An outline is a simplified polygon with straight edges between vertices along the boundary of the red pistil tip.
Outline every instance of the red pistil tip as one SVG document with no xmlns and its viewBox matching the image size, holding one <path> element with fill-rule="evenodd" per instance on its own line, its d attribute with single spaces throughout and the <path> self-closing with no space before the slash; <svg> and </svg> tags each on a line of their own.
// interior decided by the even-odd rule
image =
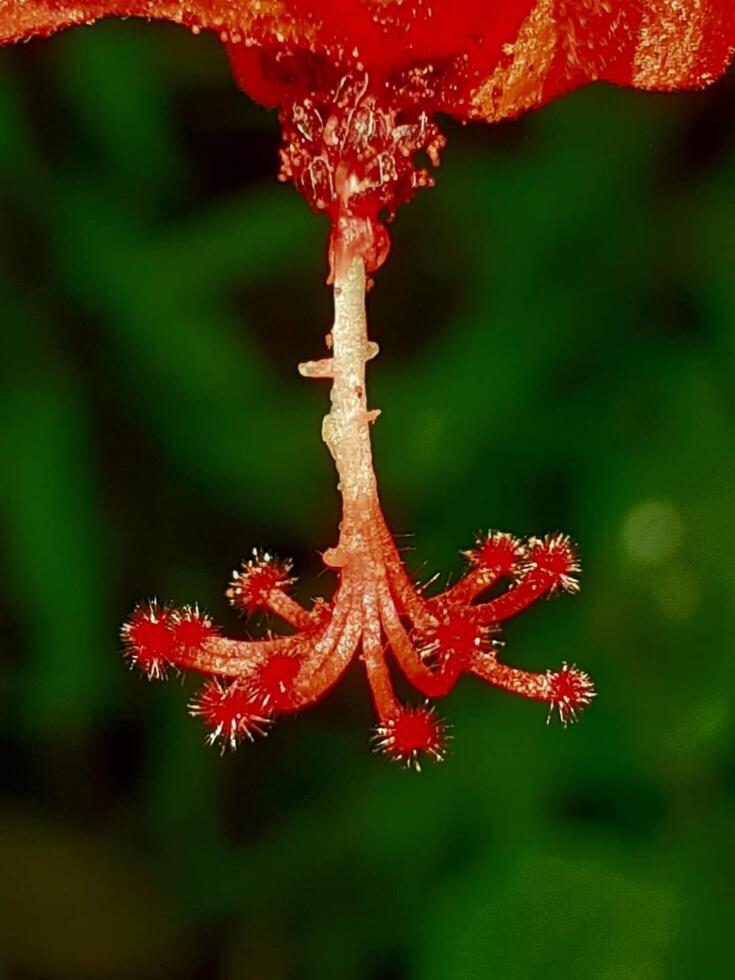
<svg viewBox="0 0 735 980">
<path fill-rule="evenodd" d="M 533 538 L 529 539 L 524 568 L 526 574 L 538 571 L 552 578 L 551 592 L 560 589 L 570 593 L 578 593 L 580 586 L 576 576 L 581 572 L 581 565 L 571 538 L 560 533 L 546 535 L 543 539 Z"/>
<path fill-rule="evenodd" d="M 179 649 L 201 651 L 206 641 L 220 634 L 209 616 L 205 614 L 196 606 L 185 606 L 181 609 L 174 610 L 170 613 L 167 623 L 173 649 Z"/>
<path fill-rule="evenodd" d="M 464 553 L 472 565 L 507 576 L 513 576 L 518 570 L 525 553 L 524 544 L 520 539 L 506 532 L 490 531 L 486 535 L 477 537 L 475 548 Z"/>
<path fill-rule="evenodd" d="M 286 591 L 296 580 L 290 576 L 292 565 L 291 560 L 279 560 L 266 551 L 262 552 L 253 548 L 253 558 L 243 562 L 240 570 L 236 570 L 226 594 L 232 606 L 247 614 L 267 608 L 270 595 L 275 591 Z"/>
<path fill-rule="evenodd" d="M 564 663 L 558 672 L 551 672 L 547 675 L 550 687 L 548 724 L 554 711 L 556 711 L 563 726 L 577 721 L 578 713 L 591 703 L 596 694 L 593 683 L 588 674 L 572 665 Z"/>
<path fill-rule="evenodd" d="M 172 639 L 169 627 L 172 612 L 167 608 L 159 606 L 157 600 L 152 599 L 139 604 L 122 627 L 121 633 L 125 646 L 125 652 L 132 665 L 141 670 L 150 679 L 161 679 L 165 677 L 171 650 Z"/>
<path fill-rule="evenodd" d="M 206 740 L 211 744 L 220 743 L 223 750 L 228 747 L 234 750 L 241 740 L 254 741 L 255 737 L 267 735 L 271 719 L 254 704 L 251 691 L 237 683 L 225 684 L 215 678 L 206 683 L 189 704 L 189 711 L 192 716 L 201 717 L 210 730 Z"/>
<path fill-rule="evenodd" d="M 287 710 L 293 706 L 293 684 L 302 664 L 301 656 L 283 653 L 276 653 L 256 668 L 247 685 L 253 705 L 262 713 L 274 713 Z"/>
<path fill-rule="evenodd" d="M 422 660 L 438 667 L 447 665 L 451 661 L 455 661 L 464 668 L 469 666 L 475 656 L 489 648 L 491 635 L 498 631 L 494 628 L 482 625 L 469 616 L 458 613 L 448 613 L 432 630 L 421 633 L 418 647 Z"/>
<path fill-rule="evenodd" d="M 374 739 L 376 748 L 406 768 L 413 768 L 417 771 L 421 771 L 421 756 L 426 755 L 435 761 L 441 761 L 445 758 L 447 737 L 444 722 L 438 718 L 434 709 L 429 706 L 403 708 L 397 716 L 382 723 L 377 727 Z"/>
</svg>

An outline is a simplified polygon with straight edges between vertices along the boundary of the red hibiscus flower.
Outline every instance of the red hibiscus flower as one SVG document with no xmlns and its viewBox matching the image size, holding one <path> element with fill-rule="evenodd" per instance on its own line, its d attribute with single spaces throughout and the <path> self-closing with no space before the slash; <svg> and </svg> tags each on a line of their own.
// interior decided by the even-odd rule
<svg viewBox="0 0 735 980">
<path fill-rule="evenodd" d="M 209 677 L 190 709 L 210 726 L 211 738 L 229 746 L 264 733 L 279 716 L 300 710 L 326 693 L 359 654 L 378 715 L 374 744 L 398 762 L 419 767 L 422 757 L 442 759 L 446 739 L 443 725 L 429 702 L 404 707 L 393 690 L 391 668 L 398 669 L 425 699 L 446 696 L 463 674 L 471 674 L 505 690 L 545 703 L 566 723 L 595 696 L 588 674 L 565 663 L 557 670 L 531 674 L 501 660 L 501 624 L 542 597 L 578 589 L 579 562 L 574 544 L 562 533 L 527 540 L 489 531 L 467 553 L 467 573 L 453 586 L 431 598 L 411 583 L 382 515 L 372 463 L 370 428 L 379 413 L 367 407 L 366 364 L 378 351 L 368 339 L 365 309 L 366 276 L 385 260 L 390 245 L 382 221 L 433 179 L 418 161 L 421 151 L 436 166 L 444 142 L 433 116 L 443 112 L 462 120 L 492 122 L 518 115 L 580 85 L 601 80 L 647 89 L 670 90 L 708 85 L 724 71 L 735 49 L 735 4 L 730 0 L 321 0 L 74 0 L 0 0 L 0 44 L 117 14 L 166 19 L 193 29 L 215 31 L 226 46 L 237 82 L 253 99 L 279 109 L 282 126 L 281 179 L 292 180 L 314 209 L 328 214 L 332 225 L 330 252 L 335 312 L 326 358 L 301 364 L 302 375 L 331 381 L 331 407 L 322 434 L 337 467 L 343 510 L 338 543 L 322 555 L 339 580 L 333 598 L 304 609 L 291 595 L 291 564 L 258 551 L 235 572 L 227 594 L 233 606 L 246 614 L 262 609 L 280 617 L 293 631 L 284 637 L 242 641 L 228 640 L 198 607 L 169 608 L 150 601 L 135 609 L 122 631 L 130 661 L 153 679 L 172 669 L 192 669 Z"/>
</svg>

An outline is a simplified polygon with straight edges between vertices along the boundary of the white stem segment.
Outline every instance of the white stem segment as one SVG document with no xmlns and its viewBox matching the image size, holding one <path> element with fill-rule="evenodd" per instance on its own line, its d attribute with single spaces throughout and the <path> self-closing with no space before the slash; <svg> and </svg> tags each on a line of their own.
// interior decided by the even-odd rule
<svg viewBox="0 0 735 980">
<path fill-rule="evenodd" d="M 300 365 L 300 371 L 305 377 L 332 377 L 331 410 L 323 420 L 322 436 L 335 462 L 343 504 L 340 540 L 337 548 L 329 549 L 324 556 L 326 563 L 335 567 L 344 567 L 356 560 L 367 557 L 368 543 L 378 504 L 377 487 L 373 466 L 370 435 L 370 425 L 380 413 L 368 410 L 365 382 L 365 363 L 377 354 L 377 345 L 368 341 L 365 301 L 366 283 L 365 266 L 360 258 L 340 263 L 334 282 L 334 325 L 329 339 L 332 349 L 332 358 Z"/>
</svg>

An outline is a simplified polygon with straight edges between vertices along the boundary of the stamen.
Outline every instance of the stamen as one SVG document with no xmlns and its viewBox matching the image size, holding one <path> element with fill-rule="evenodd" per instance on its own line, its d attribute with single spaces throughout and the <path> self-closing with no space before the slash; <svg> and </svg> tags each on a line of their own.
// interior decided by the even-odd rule
<svg viewBox="0 0 735 980">
<path fill-rule="evenodd" d="M 559 671 L 540 673 L 530 672 L 501 663 L 493 658 L 476 658 L 471 669 L 477 676 L 499 688 L 532 700 L 547 702 L 549 706 L 548 722 L 553 712 L 557 712 L 564 727 L 570 722 L 576 721 L 579 712 L 591 703 L 596 695 L 592 681 L 588 674 L 565 663 Z"/>
<path fill-rule="evenodd" d="M 226 595 L 234 607 L 247 614 L 270 608 L 273 593 L 285 593 L 295 580 L 290 574 L 293 566 L 290 560 L 278 560 L 267 551 L 263 552 L 253 549 L 253 558 L 243 562 L 240 570 L 235 571 Z"/>
<path fill-rule="evenodd" d="M 406 768 L 412 768 L 420 773 L 422 756 L 427 755 L 434 761 L 443 761 L 446 755 L 447 738 L 445 725 L 437 716 L 434 708 L 427 705 L 414 708 L 410 707 L 402 708 L 398 714 L 377 726 L 373 740 L 376 748 Z"/>
<path fill-rule="evenodd" d="M 589 705 L 596 695 L 593 683 L 588 674 L 564 662 L 560 671 L 548 673 L 549 687 L 549 714 L 547 718 L 548 723 L 555 708 L 563 727 L 578 720 L 578 714 L 581 710 Z"/>
<path fill-rule="evenodd" d="M 171 636 L 171 646 L 170 659 L 177 660 L 177 651 L 201 651 L 207 641 L 219 635 L 218 629 L 214 626 L 210 617 L 200 611 L 198 606 L 194 605 L 172 610 L 167 622 L 167 627 Z"/>
<path fill-rule="evenodd" d="M 293 683 L 302 666 L 302 658 L 296 653 L 283 653 L 274 654 L 263 663 L 257 666 L 252 675 L 248 677 L 245 683 L 253 704 L 258 711 L 265 713 L 287 711 L 293 706 Z"/>
<path fill-rule="evenodd" d="M 569 537 L 555 533 L 542 539 L 533 538 L 529 541 L 521 579 L 516 587 L 496 598 L 475 607 L 478 622 L 493 623 L 504 621 L 522 611 L 542 597 L 562 590 L 573 594 L 579 590 L 577 575 L 581 568 L 576 552 Z"/>
<path fill-rule="evenodd" d="M 137 605 L 133 612 L 123 626 L 121 632 L 125 648 L 125 655 L 129 658 L 131 665 L 138 668 L 151 680 L 165 678 L 169 662 L 172 640 L 168 627 L 170 616 L 170 609 L 160 606 L 155 598 Z"/>
<path fill-rule="evenodd" d="M 210 744 L 220 742 L 223 750 L 228 747 L 233 751 L 242 740 L 254 741 L 256 736 L 265 736 L 273 720 L 267 712 L 263 712 L 254 702 L 249 689 L 236 682 L 226 685 L 216 678 L 208 681 L 190 703 L 189 712 L 192 716 L 201 717 L 210 729 L 207 739 Z"/>
<path fill-rule="evenodd" d="M 524 547 L 520 539 L 506 533 L 494 531 L 489 533 L 484 537 L 478 537 L 475 548 L 462 552 L 471 565 L 470 570 L 453 586 L 430 601 L 432 609 L 442 609 L 452 605 L 465 605 L 470 603 L 477 597 L 488 590 L 502 577 L 514 578 L 519 571 L 524 554 Z"/>
</svg>

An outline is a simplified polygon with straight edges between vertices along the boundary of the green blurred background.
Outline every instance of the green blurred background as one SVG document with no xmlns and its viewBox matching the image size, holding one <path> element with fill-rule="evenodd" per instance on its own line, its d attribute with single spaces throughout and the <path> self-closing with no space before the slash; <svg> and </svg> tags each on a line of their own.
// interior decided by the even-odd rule
<svg viewBox="0 0 735 980">
<path fill-rule="evenodd" d="M 278 726 L 270 739 L 220 758 L 184 709 L 192 684 L 147 685 L 119 657 L 118 625 L 140 595 L 199 601 L 233 632 L 242 631 L 222 597 L 228 571 L 255 544 L 296 557 L 302 598 L 332 589 L 316 553 L 334 542 L 338 512 L 334 473 L 318 434 L 327 388 L 297 377 L 296 362 L 320 354 L 331 306 L 324 283 L 326 228 L 291 190 L 276 185 L 277 119 L 237 94 L 216 41 L 131 22 L 104 25 L 0 53 L 0 429 L 2 801 L 0 805 L 0 977 L 21 980 L 329 980 L 674 980 L 729 975 L 733 956 L 735 498 L 735 76 L 700 95 L 656 96 L 594 86 L 513 124 L 492 128 L 445 126 L 450 141 L 434 192 L 421 194 L 394 225 L 394 252 L 370 300 L 372 327 L 383 353 L 371 367 L 372 402 L 384 411 L 374 434 L 386 512 L 397 532 L 414 532 L 406 560 L 419 575 L 456 574 L 475 530 L 491 526 L 527 535 L 563 528 L 580 541 L 585 568 L 583 593 L 532 610 L 508 628 L 507 658 L 536 670 L 571 660 L 591 670 L 601 695 L 576 728 L 545 727 L 545 711 L 466 679 L 441 707 L 455 731 L 447 763 L 410 775 L 367 751 L 371 709 L 358 667 L 318 708 Z"/>
</svg>

